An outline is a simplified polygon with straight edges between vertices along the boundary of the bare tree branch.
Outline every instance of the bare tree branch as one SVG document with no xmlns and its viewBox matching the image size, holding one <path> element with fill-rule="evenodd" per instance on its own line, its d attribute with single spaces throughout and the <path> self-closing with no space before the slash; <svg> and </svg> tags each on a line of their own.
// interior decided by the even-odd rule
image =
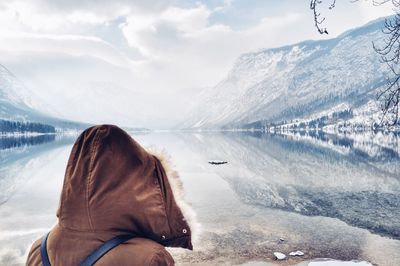
<svg viewBox="0 0 400 266">
<path fill-rule="evenodd" d="M 323 2 L 323 0 L 311 0 L 310 4 L 310 8 L 313 12 L 314 16 L 314 22 L 315 26 L 320 34 L 328 34 L 327 29 L 321 26 L 325 20 L 325 17 L 321 16 L 321 14 L 318 10 L 320 9 L 318 8 Z M 336 0 L 330 0 L 332 1 L 329 7 L 329 9 L 333 9 L 334 8 L 336 4 Z"/>
</svg>

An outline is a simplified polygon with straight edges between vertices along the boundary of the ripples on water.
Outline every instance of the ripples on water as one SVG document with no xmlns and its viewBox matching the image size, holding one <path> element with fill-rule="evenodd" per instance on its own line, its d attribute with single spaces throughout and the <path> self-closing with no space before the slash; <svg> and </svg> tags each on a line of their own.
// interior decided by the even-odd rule
<svg viewBox="0 0 400 266">
<path fill-rule="evenodd" d="M 164 148 L 170 153 L 183 179 L 188 199 L 192 203 L 202 227 L 202 232 L 195 252 L 172 250 L 176 260 L 184 264 L 201 263 L 205 264 L 240 263 L 255 259 L 266 260 L 272 258 L 272 251 L 288 252 L 299 249 L 307 254 L 301 258 L 290 259 L 290 263 L 317 257 L 327 257 L 344 260 L 357 259 L 367 260 L 380 265 L 400 265 L 400 167 L 400 136 L 394 133 L 328 134 L 320 132 L 276 134 L 265 134 L 260 132 L 230 133 L 152 133 L 133 136 L 143 145 Z M 74 138 L 44 135 L 31 138 L 0 138 L 0 265 L 23 264 L 27 249 L 33 240 L 40 236 L 53 224 L 66 163 Z M 218 166 L 208 165 L 208 161 L 213 159 L 226 160 L 229 164 Z"/>
</svg>

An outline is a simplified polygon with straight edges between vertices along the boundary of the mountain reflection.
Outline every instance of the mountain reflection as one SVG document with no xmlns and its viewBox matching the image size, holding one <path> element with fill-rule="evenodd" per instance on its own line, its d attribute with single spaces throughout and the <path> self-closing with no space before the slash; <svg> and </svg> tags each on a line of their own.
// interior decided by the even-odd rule
<svg viewBox="0 0 400 266">
<path fill-rule="evenodd" d="M 37 164 L 44 164 L 47 162 L 42 162 L 37 158 L 42 154 L 44 154 L 53 149 L 66 145 L 70 145 L 73 141 L 75 137 L 73 136 L 58 136 L 50 134 L 31 136 L 7 137 L 0 137 L 0 205 L 6 202 L 18 188 L 21 185 L 29 179 L 29 175 L 23 175 L 20 173 L 28 173 L 37 169 Z"/>
<path fill-rule="evenodd" d="M 322 216 L 336 218 L 356 227 L 367 229 L 374 233 L 400 239 L 400 182 L 399 135 L 392 133 L 379 133 L 335 135 L 319 132 L 306 133 L 266 134 L 261 132 L 229 133 L 219 134 L 195 134 L 185 142 L 195 144 L 191 147 L 204 155 L 205 159 L 214 158 L 229 161 L 228 165 L 214 168 L 230 185 L 243 202 L 260 207 L 274 208 L 309 216 Z"/>
</svg>

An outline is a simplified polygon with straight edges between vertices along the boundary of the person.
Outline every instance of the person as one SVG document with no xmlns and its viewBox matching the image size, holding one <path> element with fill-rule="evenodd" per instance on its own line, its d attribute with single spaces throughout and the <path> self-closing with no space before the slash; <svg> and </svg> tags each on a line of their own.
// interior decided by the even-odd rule
<svg viewBox="0 0 400 266">
<path fill-rule="evenodd" d="M 95 261 L 95 266 L 112 265 L 174 265 L 174 260 L 164 247 L 179 247 L 192 250 L 192 227 L 194 216 L 188 205 L 183 200 L 182 184 L 176 172 L 170 166 L 165 156 L 155 154 L 143 148 L 123 130 L 114 125 L 101 125 L 86 129 L 78 138 L 73 146 L 66 169 L 59 207 L 57 213 L 58 221 L 49 234 L 33 243 L 26 262 L 27 266 L 50 265 L 56 266 L 89 265 L 81 263 L 108 241 L 119 236 L 130 236 Z M 43 263 L 47 255 L 49 264 Z"/>
</svg>

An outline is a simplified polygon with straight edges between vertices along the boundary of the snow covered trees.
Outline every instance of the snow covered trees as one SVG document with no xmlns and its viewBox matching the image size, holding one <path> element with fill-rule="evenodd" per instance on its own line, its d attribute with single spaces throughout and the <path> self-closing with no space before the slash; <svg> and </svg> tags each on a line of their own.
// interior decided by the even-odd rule
<svg viewBox="0 0 400 266">
<path fill-rule="evenodd" d="M 52 126 L 40 123 L 28 122 L 14 121 L 4 120 L 0 120 L 0 134 L 13 133 L 29 133 L 27 132 L 34 133 L 55 133 L 55 128 Z"/>
<path fill-rule="evenodd" d="M 382 123 L 394 125 L 400 122 L 399 112 L 400 98 L 400 70 L 399 66 L 400 60 L 400 0 L 371 0 L 374 5 L 381 5 L 386 3 L 390 3 L 393 5 L 395 14 L 393 17 L 386 19 L 382 31 L 387 37 L 381 42 L 373 44 L 375 51 L 380 55 L 382 63 L 387 65 L 389 70 L 387 76 L 387 85 L 377 93 L 377 99 L 381 101 L 381 107 L 383 114 L 382 119 Z M 310 8 L 313 12 L 315 26 L 320 34 L 328 34 L 327 28 L 323 26 L 325 19 L 320 10 L 323 5 L 328 5 L 328 9 L 331 10 L 335 8 L 336 0 L 311 0 L 310 4 Z M 359 0 L 352 0 L 353 3 Z"/>
</svg>

